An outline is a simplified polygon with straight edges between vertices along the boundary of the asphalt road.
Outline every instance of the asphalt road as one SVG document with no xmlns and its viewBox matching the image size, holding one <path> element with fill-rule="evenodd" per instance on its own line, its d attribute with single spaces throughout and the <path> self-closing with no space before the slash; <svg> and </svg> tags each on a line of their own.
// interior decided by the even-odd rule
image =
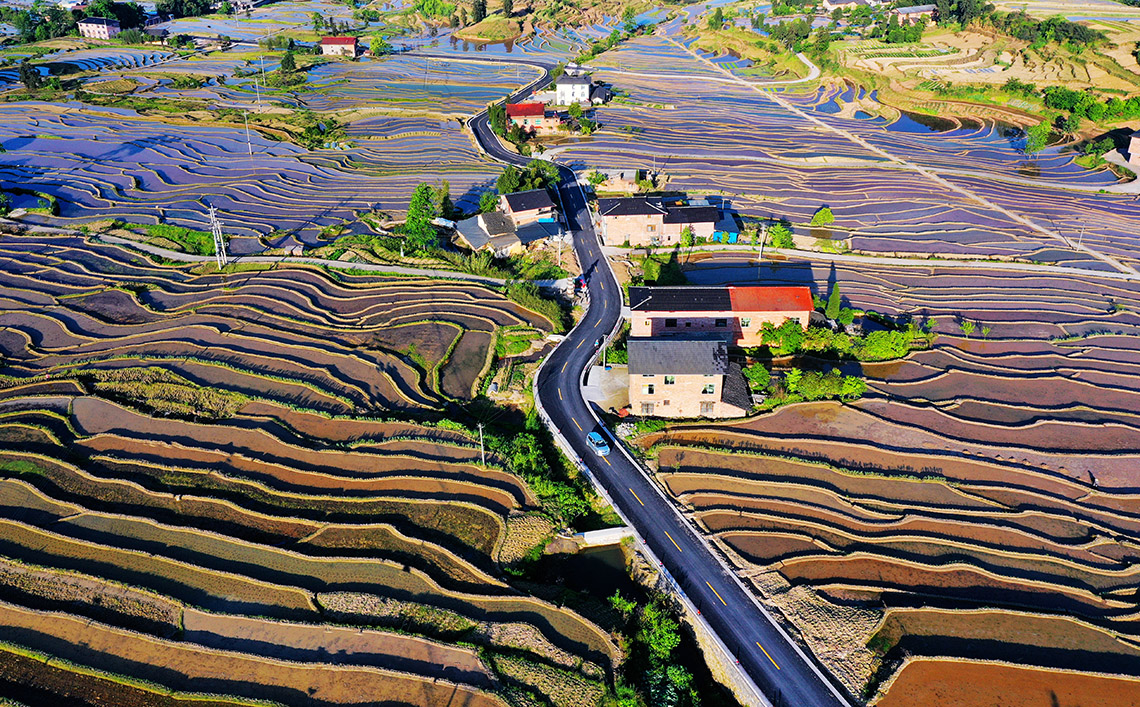
<svg viewBox="0 0 1140 707">
<path fill-rule="evenodd" d="M 602 253 L 583 194 L 570 170 L 562 166 L 563 179 L 558 188 L 568 227 L 573 233 L 575 250 L 586 277 L 590 305 L 583 319 L 549 357 L 541 371 L 537 387 L 545 411 L 587 467 L 695 605 L 747 673 L 776 707 L 829 707 L 848 704 L 810 659 L 802 654 L 746 590 L 739 585 L 666 497 L 616 445 L 608 430 L 602 429 L 581 393 L 581 376 L 597 354 L 596 341 L 613 331 L 621 314 L 623 293 Z M 485 151 L 501 161 L 524 165 L 530 159 L 505 150 L 491 132 L 485 111 L 471 119 L 470 126 Z M 601 431 L 615 449 L 606 457 L 595 456 L 584 440 L 591 430 Z M 549 85 L 548 73 L 525 89 Z"/>
</svg>

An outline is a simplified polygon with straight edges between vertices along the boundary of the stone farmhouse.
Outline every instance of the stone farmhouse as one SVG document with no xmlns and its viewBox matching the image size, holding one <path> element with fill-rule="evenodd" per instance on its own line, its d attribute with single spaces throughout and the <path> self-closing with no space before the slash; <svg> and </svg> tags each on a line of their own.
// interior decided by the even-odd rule
<svg viewBox="0 0 1140 707">
<path fill-rule="evenodd" d="M 889 14 L 897 17 L 901 24 L 908 24 L 919 23 L 928 24 L 934 20 L 934 16 L 937 9 L 936 5 L 932 4 L 919 5 L 892 9 Z"/>
<path fill-rule="evenodd" d="M 355 58 L 358 54 L 358 39 L 354 37 L 323 37 L 320 41 L 320 46 L 322 55 L 329 56 L 346 56 Z"/>
<path fill-rule="evenodd" d="M 98 17 L 90 17 L 82 20 L 77 23 L 78 31 L 82 37 L 96 39 L 110 39 L 116 37 L 120 32 L 120 24 L 117 20 Z"/>
<path fill-rule="evenodd" d="M 524 224 L 539 221 L 557 222 L 558 218 L 558 210 L 548 191 L 544 189 L 535 189 L 500 196 L 499 207 L 503 212 L 509 214 L 516 224 Z"/>
<path fill-rule="evenodd" d="M 525 132 L 533 134 L 548 134 L 557 131 L 563 122 L 556 112 L 546 110 L 544 103 L 534 102 L 506 104 L 506 116 L 509 124 L 518 127 Z"/>
<path fill-rule="evenodd" d="M 760 346 L 762 342 L 762 325 L 768 323 L 777 326 L 790 319 L 807 328 L 814 304 L 810 289 L 805 286 L 768 287 L 762 286 L 726 286 L 722 287 L 630 287 L 631 337 L 669 338 L 679 336 L 714 335 L 732 345 L 742 347 Z"/>
<path fill-rule="evenodd" d="M 500 196 L 498 210 L 462 220 L 455 224 L 455 240 L 461 245 L 473 251 L 489 251 L 498 258 L 524 254 L 530 247 L 560 233 L 559 212 L 546 189 L 538 189 Z"/>
<path fill-rule="evenodd" d="M 751 395 L 739 365 L 729 362 L 727 344 L 723 339 L 688 337 L 662 338 L 631 338 L 627 340 L 630 408 L 634 414 L 670 418 L 693 417 L 724 418 L 745 416 L 751 407 Z"/>
<path fill-rule="evenodd" d="M 598 214 L 604 244 L 608 246 L 620 246 L 627 242 L 633 247 L 680 245 L 682 231 L 687 227 L 691 228 L 695 237 L 712 238 L 721 219 L 720 208 L 707 203 L 692 203 L 682 200 L 666 200 L 660 197 L 630 197 L 626 198 L 598 198 Z"/>
</svg>

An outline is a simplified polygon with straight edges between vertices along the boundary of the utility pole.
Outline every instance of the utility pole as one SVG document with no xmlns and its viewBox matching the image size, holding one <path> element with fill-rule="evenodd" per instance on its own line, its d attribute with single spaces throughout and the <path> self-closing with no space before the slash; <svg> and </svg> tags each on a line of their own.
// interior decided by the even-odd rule
<svg viewBox="0 0 1140 707">
<path fill-rule="evenodd" d="M 257 99 L 258 112 L 262 111 L 261 110 L 261 104 L 260 97 L 259 86 L 256 75 L 254 77 L 256 100 Z"/>
<path fill-rule="evenodd" d="M 480 442 L 481 462 L 483 467 L 486 467 L 485 454 L 484 441 L 483 434 L 484 424 L 480 422 L 477 426 L 479 431 L 480 438 Z"/>
<path fill-rule="evenodd" d="M 1082 225 L 1081 233 L 1080 233 L 1077 247 L 1080 248 L 1083 240 L 1083 236 L 1085 232 L 1086 228 L 1086 225 Z"/>
<path fill-rule="evenodd" d="M 245 118 L 245 122 L 248 154 L 252 157 L 252 150 L 250 134 L 248 122 L 248 111 L 242 111 Z"/>
<path fill-rule="evenodd" d="M 228 261 L 225 249 L 225 243 L 221 224 L 217 217 L 215 207 L 211 206 L 209 215 L 211 223 L 211 228 L 214 241 L 216 260 L 219 270 L 220 270 L 226 265 Z"/>
</svg>

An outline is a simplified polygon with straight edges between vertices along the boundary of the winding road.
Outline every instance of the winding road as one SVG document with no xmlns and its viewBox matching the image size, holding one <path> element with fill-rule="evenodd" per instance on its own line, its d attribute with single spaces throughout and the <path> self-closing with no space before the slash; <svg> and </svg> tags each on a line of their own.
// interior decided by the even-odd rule
<svg viewBox="0 0 1140 707">
<path fill-rule="evenodd" d="M 598 352 L 596 341 L 614 331 L 622 314 L 623 294 L 604 255 L 584 195 L 571 169 L 559 164 L 562 179 L 557 189 L 578 259 L 586 278 L 590 305 L 582 319 L 542 365 L 535 387 L 540 407 L 552 432 L 568 445 L 700 613 L 707 624 L 771 704 L 777 707 L 833 707 L 849 703 L 811 658 L 803 653 L 640 467 L 606 431 L 581 393 L 582 376 Z M 485 153 L 501 162 L 522 165 L 530 160 L 504 148 L 490 129 L 486 110 L 470 118 L 469 125 Z M 584 440 L 590 430 L 599 430 L 616 449 L 605 458 L 594 455 Z M 551 78 L 545 73 L 512 97 L 547 86 Z"/>
</svg>

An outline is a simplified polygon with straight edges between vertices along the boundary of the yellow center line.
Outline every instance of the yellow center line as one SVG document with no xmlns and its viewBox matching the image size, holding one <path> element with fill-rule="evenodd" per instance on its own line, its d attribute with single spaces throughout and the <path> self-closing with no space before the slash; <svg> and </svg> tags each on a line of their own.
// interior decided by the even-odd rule
<svg viewBox="0 0 1140 707">
<path fill-rule="evenodd" d="M 667 531 L 664 531 L 666 536 L 667 536 L 677 549 L 679 552 L 683 552 L 683 551 L 676 542 Z"/>
<path fill-rule="evenodd" d="M 572 417 L 572 419 L 580 431 L 584 431 L 583 430 L 580 425 L 576 419 Z"/>
<path fill-rule="evenodd" d="M 603 281 L 599 284 L 601 284 L 601 288 L 604 289 L 604 281 Z"/>
<path fill-rule="evenodd" d="M 569 361 L 565 362 L 563 368 L 562 367 L 562 372 L 564 373 L 568 364 L 568 362 Z"/>
<path fill-rule="evenodd" d="M 727 606 L 727 604 L 719 594 L 712 586 L 707 580 L 706 584 L 713 592 L 722 603 L 723 605 Z"/>
<path fill-rule="evenodd" d="M 607 457 L 603 456 L 603 459 L 607 465 L 612 467 L 612 464 L 609 462 Z"/>
<path fill-rule="evenodd" d="M 641 500 L 633 490 L 632 488 L 629 488 L 630 492 L 639 503 L 640 505 L 644 506 L 644 504 Z"/>
<path fill-rule="evenodd" d="M 576 349 L 581 347 L 580 346 L 584 343 L 585 340 L 583 339 L 576 347 Z"/>
<path fill-rule="evenodd" d="M 559 388 L 558 391 L 559 396 L 560 400 L 564 400 L 563 399 L 561 388 Z"/>
<path fill-rule="evenodd" d="M 756 644 L 764 653 L 766 657 L 770 660 L 777 670 L 781 669 L 780 667 L 768 653 L 760 643 L 756 641 Z"/>
</svg>

